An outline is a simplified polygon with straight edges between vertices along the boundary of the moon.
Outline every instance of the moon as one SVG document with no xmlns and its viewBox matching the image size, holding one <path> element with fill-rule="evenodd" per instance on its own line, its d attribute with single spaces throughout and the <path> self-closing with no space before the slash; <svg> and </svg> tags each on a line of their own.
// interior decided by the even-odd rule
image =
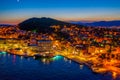
<svg viewBox="0 0 120 80">
<path fill-rule="evenodd" d="M 18 3 L 20 0 L 17 0 Z"/>
</svg>

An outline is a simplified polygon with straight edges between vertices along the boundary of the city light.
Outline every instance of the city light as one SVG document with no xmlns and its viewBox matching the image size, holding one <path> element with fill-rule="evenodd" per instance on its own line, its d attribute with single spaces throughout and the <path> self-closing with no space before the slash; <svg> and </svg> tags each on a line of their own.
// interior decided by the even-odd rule
<svg viewBox="0 0 120 80">
<path fill-rule="evenodd" d="M 95 72 L 100 73 L 111 72 L 114 79 L 118 76 L 120 75 L 120 56 L 119 52 L 120 48 L 120 37 L 118 37 L 120 33 L 117 29 L 113 29 L 109 28 L 108 29 L 104 28 L 96 28 L 92 27 L 86 28 L 85 27 L 79 28 L 77 26 L 73 26 L 69 27 L 65 26 L 63 28 L 59 31 L 60 26 L 52 26 L 52 28 L 55 28 L 55 33 L 49 34 L 45 33 L 41 33 L 39 34 L 34 31 L 24 31 L 24 32 L 19 29 L 20 28 L 16 26 L 14 27 L 1 27 L 0 30 L 0 50 L 1 50 L 0 54 L 4 54 L 8 53 L 27 57 L 31 56 L 35 58 L 36 57 L 41 57 L 45 58 L 42 61 L 45 63 L 49 63 L 49 60 L 45 59 L 46 56 L 48 59 L 49 57 L 53 59 L 51 60 L 57 60 L 61 58 L 61 56 L 65 56 L 64 57 L 77 62 L 81 64 L 82 63 L 88 65 L 94 73 Z M 61 38 L 58 36 L 57 32 L 59 33 L 60 31 L 63 33 L 69 35 L 67 36 L 68 38 L 67 39 Z M 30 38 L 28 39 L 21 39 L 24 38 L 29 35 L 30 35 Z M 15 34 L 10 34 L 10 33 L 14 33 Z M 20 37 L 21 35 L 22 37 L 22 38 Z M 99 32 L 102 31 L 101 33 Z"/>
</svg>

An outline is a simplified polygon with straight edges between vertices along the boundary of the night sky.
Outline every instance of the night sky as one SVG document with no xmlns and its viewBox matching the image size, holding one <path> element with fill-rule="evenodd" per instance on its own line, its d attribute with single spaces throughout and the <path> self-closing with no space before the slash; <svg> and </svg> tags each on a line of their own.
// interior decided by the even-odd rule
<svg viewBox="0 0 120 80">
<path fill-rule="evenodd" d="M 54 18 L 59 20 L 68 21 L 92 21 L 109 20 L 120 20 L 120 0 L 0 0 L 0 23 L 5 23 L 16 24 L 28 18 L 35 17 L 49 17 Z"/>
</svg>

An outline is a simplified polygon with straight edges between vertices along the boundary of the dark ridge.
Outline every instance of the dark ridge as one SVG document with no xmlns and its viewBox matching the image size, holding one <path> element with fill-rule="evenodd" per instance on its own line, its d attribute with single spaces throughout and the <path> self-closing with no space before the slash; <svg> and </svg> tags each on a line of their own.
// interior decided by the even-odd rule
<svg viewBox="0 0 120 80">
<path fill-rule="evenodd" d="M 24 21 L 18 24 L 18 26 L 19 26 L 21 30 L 28 30 L 26 31 L 36 30 L 38 32 L 43 32 L 43 33 L 45 32 L 49 32 L 53 31 L 51 27 L 50 26 L 56 25 L 60 25 L 61 29 L 64 25 L 69 26 L 75 25 L 77 24 L 73 24 L 61 21 L 50 18 L 42 17 L 43 18 L 39 18 L 33 17 L 35 18 L 31 18 Z M 80 25 L 79 24 L 79 26 L 80 26 Z"/>
<path fill-rule="evenodd" d="M 6 24 L 0 24 L 0 27 L 4 26 L 5 27 L 14 26 L 16 25 Z"/>
<path fill-rule="evenodd" d="M 113 21 L 101 21 L 89 23 L 83 23 L 79 21 L 77 22 L 71 22 L 71 23 L 83 25 L 88 26 L 104 26 L 108 27 L 115 26 L 120 26 L 120 20 L 115 20 Z"/>
</svg>

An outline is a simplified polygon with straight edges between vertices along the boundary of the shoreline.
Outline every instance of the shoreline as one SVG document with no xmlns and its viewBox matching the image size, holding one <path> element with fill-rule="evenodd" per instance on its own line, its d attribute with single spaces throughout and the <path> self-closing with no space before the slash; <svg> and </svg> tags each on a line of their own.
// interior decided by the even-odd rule
<svg viewBox="0 0 120 80">
<path fill-rule="evenodd" d="M 87 62 L 81 61 L 79 59 L 75 58 L 71 58 L 64 55 L 60 55 L 66 58 L 75 62 L 79 64 L 84 64 L 90 68 L 91 66 L 92 65 Z"/>
</svg>

